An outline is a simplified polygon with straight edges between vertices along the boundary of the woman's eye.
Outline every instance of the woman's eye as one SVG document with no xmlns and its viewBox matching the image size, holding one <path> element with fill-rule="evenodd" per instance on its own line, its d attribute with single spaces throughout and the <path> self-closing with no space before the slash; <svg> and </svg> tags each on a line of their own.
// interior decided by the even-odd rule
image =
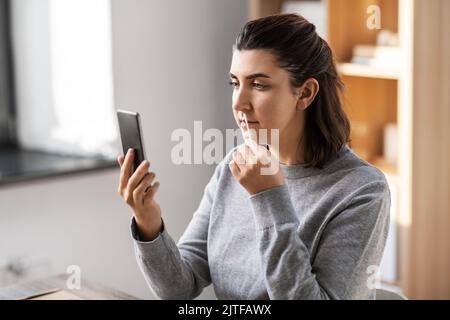
<svg viewBox="0 0 450 320">
<path fill-rule="evenodd" d="M 258 90 L 263 90 L 267 88 L 269 86 L 254 82 L 252 83 L 252 87 Z M 238 88 L 239 86 L 239 84 L 238 83 L 234 81 L 230 81 L 229 84 L 231 86 L 234 88 Z"/>
<path fill-rule="evenodd" d="M 229 85 L 232 86 L 234 88 L 238 87 L 238 86 L 237 82 L 231 81 L 230 80 Z"/>
<path fill-rule="evenodd" d="M 259 90 L 261 90 L 267 88 L 267 85 L 265 85 L 258 83 L 253 83 L 253 87 Z"/>
</svg>

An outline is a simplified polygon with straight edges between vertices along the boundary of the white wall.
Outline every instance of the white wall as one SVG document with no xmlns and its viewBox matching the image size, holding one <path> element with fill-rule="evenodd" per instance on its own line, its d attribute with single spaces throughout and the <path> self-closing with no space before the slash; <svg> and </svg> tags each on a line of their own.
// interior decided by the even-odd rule
<svg viewBox="0 0 450 320">
<path fill-rule="evenodd" d="M 162 207 L 168 230 L 176 240 L 181 236 L 200 200 L 204 188 L 214 167 L 202 166 L 174 166 L 170 160 L 170 151 L 174 143 L 170 141 L 170 135 L 174 128 L 187 128 L 192 130 L 194 120 L 203 120 L 203 127 L 234 128 L 231 112 L 231 91 L 226 84 L 231 56 L 231 46 L 235 36 L 247 18 L 247 1 L 235 0 L 220 1 L 202 0 L 188 1 L 112 0 L 112 13 L 115 85 L 115 100 L 117 106 L 130 108 L 141 113 L 143 117 L 147 154 L 161 183 L 161 187 L 157 198 Z M 0 257 L 6 258 L 24 255 L 48 257 L 52 261 L 53 272 L 63 273 L 68 265 L 75 264 L 81 266 L 83 277 L 97 281 L 143 298 L 153 298 L 136 265 L 129 234 L 130 211 L 116 193 L 118 170 L 109 170 L 100 172 L 18 185 L 0 189 Z M 205 298 L 214 297 L 210 288 L 200 297 Z"/>
</svg>

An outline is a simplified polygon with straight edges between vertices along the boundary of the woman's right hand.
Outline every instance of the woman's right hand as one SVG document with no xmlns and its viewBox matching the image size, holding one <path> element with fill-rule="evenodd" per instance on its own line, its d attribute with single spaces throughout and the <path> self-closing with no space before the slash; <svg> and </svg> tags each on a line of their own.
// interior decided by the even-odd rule
<svg viewBox="0 0 450 320">
<path fill-rule="evenodd" d="M 120 175 L 120 180 L 118 189 L 118 193 L 133 210 L 140 237 L 142 241 L 150 241 L 155 239 L 162 230 L 161 210 L 159 204 L 153 199 L 159 187 L 159 182 L 152 183 L 155 177 L 155 172 L 149 172 L 150 163 L 146 160 L 141 163 L 131 176 L 131 172 L 134 156 L 134 152 L 131 148 L 125 156 L 122 155 L 118 156 L 117 160 L 121 168 Z"/>
</svg>

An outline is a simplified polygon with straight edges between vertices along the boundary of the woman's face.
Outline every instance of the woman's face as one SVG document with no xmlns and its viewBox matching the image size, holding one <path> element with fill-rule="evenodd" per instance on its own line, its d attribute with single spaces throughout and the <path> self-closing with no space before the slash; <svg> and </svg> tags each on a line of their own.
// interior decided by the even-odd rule
<svg viewBox="0 0 450 320">
<path fill-rule="evenodd" d="M 242 130 L 246 124 L 242 121 L 244 113 L 247 116 L 249 127 L 256 130 L 257 133 L 259 129 L 267 129 L 267 143 L 271 143 L 270 129 L 279 129 L 280 144 L 292 139 L 298 141 L 300 133 L 303 113 L 297 110 L 298 96 L 291 85 L 289 73 L 277 65 L 276 57 L 268 51 L 259 49 L 253 50 L 234 50 L 230 72 L 231 84 L 233 87 L 233 95 L 232 102 L 234 118 Z M 261 141 L 259 135 L 257 141 Z"/>
</svg>

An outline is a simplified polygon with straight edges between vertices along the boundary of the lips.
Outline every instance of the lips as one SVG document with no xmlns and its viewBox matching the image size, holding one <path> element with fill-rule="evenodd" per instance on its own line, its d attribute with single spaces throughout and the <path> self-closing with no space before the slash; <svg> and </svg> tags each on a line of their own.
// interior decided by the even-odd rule
<svg viewBox="0 0 450 320">
<path fill-rule="evenodd" d="M 258 123 L 258 121 L 252 121 L 247 118 L 248 123 Z M 239 120 L 239 122 L 244 122 L 245 124 L 245 122 L 244 118 L 240 117 Z"/>
<path fill-rule="evenodd" d="M 241 112 L 238 113 L 238 118 L 239 126 L 244 129 L 247 129 L 247 125 L 248 127 L 249 128 L 253 128 L 257 127 L 259 122 L 248 119 L 248 117 L 245 113 Z"/>
<path fill-rule="evenodd" d="M 250 128 L 253 127 L 257 126 L 259 122 L 255 121 L 248 121 L 248 125 Z M 240 126 L 244 128 L 246 127 L 246 124 L 244 120 L 240 120 L 239 123 Z"/>
</svg>

